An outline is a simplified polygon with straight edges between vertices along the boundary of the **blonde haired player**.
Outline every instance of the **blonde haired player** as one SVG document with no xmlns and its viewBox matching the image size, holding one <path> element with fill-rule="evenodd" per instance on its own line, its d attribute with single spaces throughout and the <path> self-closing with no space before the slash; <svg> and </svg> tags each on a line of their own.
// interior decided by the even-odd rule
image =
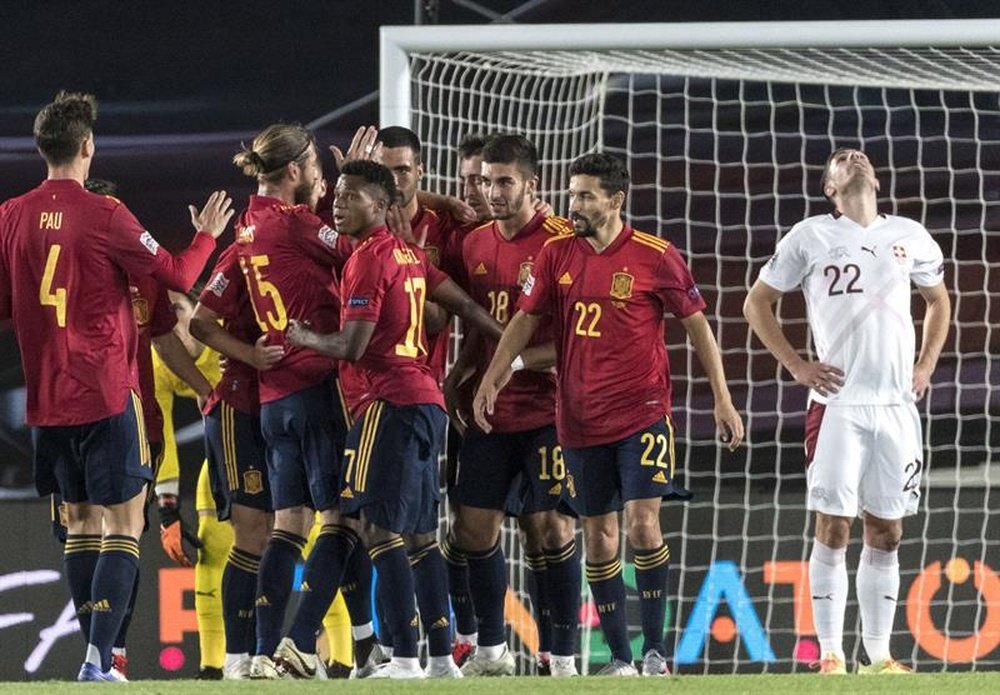
<svg viewBox="0 0 1000 695">
<path fill-rule="evenodd" d="M 879 183 L 869 158 L 860 150 L 842 147 L 828 158 L 821 186 L 836 210 L 801 221 L 782 239 L 747 296 L 743 310 L 752 330 L 798 383 L 810 389 L 805 435 L 809 510 L 816 511 L 815 540 L 810 559 L 810 582 L 815 625 L 821 648 L 820 673 L 846 674 L 843 628 L 848 589 L 846 554 L 853 517 L 862 515 L 864 544 L 855 583 L 861 618 L 863 643 L 871 664 L 857 667 L 862 674 L 896 674 L 910 671 L 891 657 L 889 646 L 899 587 L 898 547 L 902 533 L 902 517 L 917 513 L 922 467 L 921 427 L 914 403 L 924 396 L 949 328 L 950 302 L 943 280 L 943 256 L 938 245 L 920 223 L 876 211 Z M 805 361 L 789 343 L 775 317 L 773 306 L 783 293 L 801 286 L 819 361 Z M 927 303 L 920 354 L 915 363 L 915 332 L 911 309 L 911 281 Z"/>
</svg>

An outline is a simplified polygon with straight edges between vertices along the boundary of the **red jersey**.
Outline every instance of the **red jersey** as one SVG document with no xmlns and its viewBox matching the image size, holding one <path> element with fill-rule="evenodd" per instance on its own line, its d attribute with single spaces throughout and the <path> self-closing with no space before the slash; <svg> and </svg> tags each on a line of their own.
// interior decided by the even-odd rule
<svg viewBox="0 0 1000 695">
<path fill-rule="evenodd" d="M 308 321 L 319 333 L 333 333 L 339 329 L 340 297 L 335 267 L 342 261 L 337 233 L 304 205 L 291 206 L 271 197 L 251 195 L 248 207 L 237 222 L 235 243 L 239 262 L 259 329 L 268 336 L 268 345 L 284 345 L 284 333 L 290 318 Z M 311 350 L 286 346 L 285 357 L 272 368 L 259 374 L 259 394 L 261 404 L 274 401 L 319 383 L 336 368 L 334 360 Z"/>
<path fill-rule="evenodd" d="M 356 362 L 342 364 L 342 381 L 350 410 L 357 418 L 373 400 L 382 400 L 396 406 L 434 404 L 444 407 L 443 396 L 427 363 L 428 352 L 423 322 L 423 306 L 425 299 L 448 277 L 424 259 L 420 249 L 412 247 L 390 233 L 386 227 L 380 227 L 360 243 L 344 267 L 342 286 L 343 308 L 341 321 L 370 321 L 376 324 L 375 331 L 362 357 Z"/>
<path fill-rule="evenodd" d="M 453 232 L 460 225 L 449 215 L 441 214 L 430 208 L 422 207 L 411 221 L 411 226 L 414 239 L 420 243 L 427 260 L 433 266 L 440 269 L 451 277 L 460 269 L 460 258 L 455 258 L 452 240 Z M 450 324 L 434 336 L 428 336 L 428 364 L 439 385 L 443 382 L 447 366 L 451 334 Z"/>
<path fill-rule="evenodd" d="M 165 251 L 118 199 L 88 192 L 75 180 L 47 180 L 31 192 L 0 205 L 0 249 L 11 299 L 11 311 L 22 355 L 27 391 L 26 424 L 33 426 L 66 426 L 93 422 L 123 412 L 130 391 L 139 391 L 135 365 L 137 338 L 128 278 L 151 275 L 168 287 L 188 291 L 215 247 L 214 239 L 206 233 L 197 233 L 189 248 L 177 257 Z"/>
<path fill-rule="evenodd" d="M 528 223 L 510 241 L 503 237 L 496 222 L 489 222 L 466 235 L 463 245 L 464 273 L 469 294 L 505 327 L 515 311 L 522 287 L 532 270 L 536 257 L 546 242 L 556 235 L 572 233 L 565 218 L 547 217 L 537 212 Z M 547 373 L 523 370 L 516 373 L 498 396 L 491 422 L 496 432 L 513 432 L 524 431 L 552 424 L 555 419 L 556 377 Z M 491 361 L 497 344 L 487 338 L 485 349 L 479 352 L 475 379 L 471 380 L 476 386 Z M 554 339 L 550 320 L 546 318 L 533 337 L 530 346 L 542 345 Z"/>
<path fill-rule="evenodd" d="M 573 236 L 554 237 L 543 248 L 523 289 L 517 308 L 529 313 L 553 316 L 556 336 L 558 383 L 557 430 L 561 445 L 574 448 L 594 446 L 619 440 L 669 414 L 671 386 L 669 368 L 663 337 L 665 311 L 683 319 L 705 308 L 705 304 L 684 260 L 668 241 L 625 227 L 611 245 L 599 254 L 585 239 Z"/>
<path fill-rule="evenodd" d="M 237 339 L 249 344 L 254 344 L 261 334 L 255 318 L 240 266 L 236 244 L 229 246 L 220 256 L 207 284 L 199 297 L 199 302 L 223 319 L 222 327 Z M 204 414 L 209 414 L 218 402 L 224 401 L 240 412 L 252 415 L 259 412 L 258 372 L 254 367 L 234 359 L 226 359 L 220 381 L 216 384 L 203 409 Z"/>
<path fill-rule="evenodd" d="M 159 443 L 163 441 L 163 415 L 155 396 L 155 387 L 152 354 L 152 339 L 171 333 L 177 322 L 176 315 L 172 308 L 166 288 L 148 275 L 131 278 L 129 287 L 137 333 L 137 349 L 135 360 L 138 376 L 138 381 L 147 438 L 150 442 Z"/>
</svg>

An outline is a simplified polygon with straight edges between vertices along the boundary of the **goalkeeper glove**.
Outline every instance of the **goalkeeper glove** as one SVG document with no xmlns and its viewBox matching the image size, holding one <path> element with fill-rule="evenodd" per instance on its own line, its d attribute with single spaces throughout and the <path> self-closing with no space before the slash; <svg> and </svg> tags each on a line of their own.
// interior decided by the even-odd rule
<svg viewBox="0 0 1000 695">
<path fill-rule="evenodd" d="M 186 542 L 193 547 L 196 560 L 196 551 L 203 545 L 195 533 L 191 532 L 180 515 L 180 502 L 178 496 L 171 494 L 160 494 L 158 500 L 158 507 L 160 522 L 161 544 L 166 555 L 179 565 L 185 567 L 191 567 L 193 563 L 185 549 L 184 544 Z"/>
</svg>

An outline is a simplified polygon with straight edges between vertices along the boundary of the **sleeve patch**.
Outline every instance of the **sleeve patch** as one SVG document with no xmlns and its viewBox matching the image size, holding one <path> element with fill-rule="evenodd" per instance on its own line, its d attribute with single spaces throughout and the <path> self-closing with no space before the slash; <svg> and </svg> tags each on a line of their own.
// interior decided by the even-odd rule
<svg viewBox="0 0 1000 695">
<path fill-rule="evenodd" d="M 529 273 L 524 281 L 522 288 L 522 294 L 526 296 L 531 296 L 535 283 L 535 278 L 533 273 Z"/>
<path fill-rule="evenodd" d="M 371 300 L 367 297 L 353 296 L 348 299 L 347 304 L 350 307 L 367 307 Z"/>
<path fill-rule="evenodd" d="M 229 284 L 229 281 L 222 272 L 218 272 L 206 287 L 205 289 L 209 291 L 216 296 L 221 298 L 225 292 Z"/>
<path fill-rule="evenodd" d="M 337 240 L 339 236 L 337 232 L 328 226 L 325 225 L 318 230 L 318 238 L 323 244 L 332 249 L 336 248 Z"/>
<path fill-rule="evenodd" d="M 157 254 L 159 248 L 159 244 L 148 231 L 143 231 L 139 238 L 140 243 L 154 256 Z"/>
</svg>

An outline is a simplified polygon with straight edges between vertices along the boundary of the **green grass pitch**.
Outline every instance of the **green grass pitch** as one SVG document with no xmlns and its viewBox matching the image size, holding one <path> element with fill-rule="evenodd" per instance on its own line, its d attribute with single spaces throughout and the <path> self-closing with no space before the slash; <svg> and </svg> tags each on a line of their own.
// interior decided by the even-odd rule
<svg viewBox="0 0 1000 695">
<path fill-rule="evenodd" d="M 100 688 L 108 691 L 152 695 L 205 695 L 246 693 L 248 689 L 254 693 L 334 693 L 348 695 L 359 693 L 394 693 L 446 695 L 450 693 L 465 695 L 504 693 L 591 693 L 603 695 L 657 693 L 858 693 L 902 691 L 907 694 L 954 692 L 979 693 L 1000 692 L 1000 672 L 944 673 L 873 677 L 849 676 L 823 677 L 815 674 L 771 675 L 685 676 L 658 679 L 591 677 L 567 679 L 526 678 L 408 681 L 246 682 L 207 682 L 187 680 L 159 681 L 137 681 L 127 685 L 105 684 L 80 684 L 54 681 L 44 682 L 0 683 L 0 692 L 33 694 L 64 693 Z"/>
</svg>

